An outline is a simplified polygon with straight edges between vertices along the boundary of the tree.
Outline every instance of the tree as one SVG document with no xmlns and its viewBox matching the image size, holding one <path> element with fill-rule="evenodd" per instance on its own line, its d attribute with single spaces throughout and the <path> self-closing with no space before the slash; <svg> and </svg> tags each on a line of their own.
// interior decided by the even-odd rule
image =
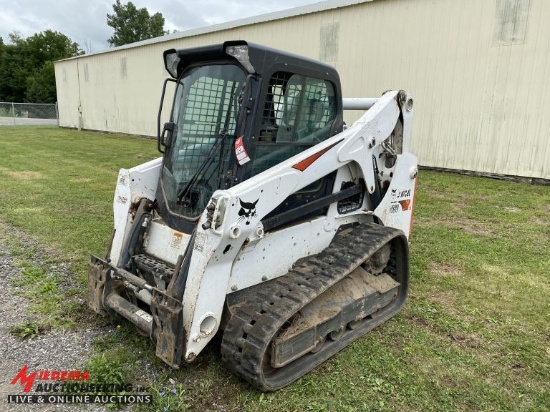
<svg viewBox="0 0 550 412">
<path fill-rule="evenodd" d="M 19 31 L 16 30 L 8 34 L 9 40 L 10 38 L 10 43 L 15 45 L 19 45 L 25 41 L 22 35 Z"/>
<path fill-rule="evenodd" d="M 4 51 L 5 46 L 2 37 L 0 37 L 0 67 L 2 67 L 2 62 Z"/>
<path fill-rule="evenodd" d="M 27 46 L 29 47 L 36 58 L 38 62 L 54 61 L 82 54 L 85 53 L 80 49 L 79 45 L 63 34 L 52 30 L 47 30 L 43 32 L 38 33 L 26 39 Z"/>
<path fill-rule="evenodd" d="M 0 62 L 0 101 L 24 102 L 26 86 L 26 80 L 29 74 L 27 62 L 27 54 L 24 45 L 7 44 L 3 46 L 2 60 Z"/>
<path fill-rule="evenodd" d="M 14 31 L 8 35 L 9 43 L 2 45 L 2 55 L 0 61 L 0 101 L 8 101 L 23 102 L 26 88 L 26 78 L 28 73 L 25 67 L 26 51 L 23 37 L 20 32 Z"/>
<path fill-rule="evenodd" d="M 55 76 L 53 62 L 58 60 L 83 54 L 77 43 L 73 42 L 70 38 L 61 33 L 51 30 L 47 30 L 24 39 L 20 33 L 14 32 L 9 34 L 10 44 L 2 44 L 0 54 L 0 101 L 48 103 L 56 101 Z"/>
<path fill-rule="evenodd" d="M 56 103 L 56 89 L 54 65 L 52 61 L 46 61 L 40 69 L 27 78 L 25 96 L 27 101 L 31 102 L 48 103 Z"/>
<path fill-rule="evenodd" d="M 151 16 L 146 8 L 137 9 L 133 3 L 129 2 L 125 5 L 121 4 L 119 0 L 117 0 L 113 6 L 114 14 L 107 14 L 107 25 L 114 29 L 114 34 L 108 39 L 108 43 L 112 46 L 119 46 L 168 34 L 164 29 L 164 17 L 158 12 Z"/>
</svg>

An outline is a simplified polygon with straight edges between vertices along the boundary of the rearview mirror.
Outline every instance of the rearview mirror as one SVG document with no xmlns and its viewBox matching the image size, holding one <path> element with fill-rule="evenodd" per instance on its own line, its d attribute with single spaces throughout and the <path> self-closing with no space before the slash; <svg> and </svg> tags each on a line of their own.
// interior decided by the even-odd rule
<svg viewBox="0 0 550 412">
<path fill-rule="evenodd" d="M 166 122 L 164 125 L 162 133 L 159 140 L 161 145 L 167 148 L 169 148 L 171 145 L 173 131 L 175 126 L 175 122 Z"/>
</svg>

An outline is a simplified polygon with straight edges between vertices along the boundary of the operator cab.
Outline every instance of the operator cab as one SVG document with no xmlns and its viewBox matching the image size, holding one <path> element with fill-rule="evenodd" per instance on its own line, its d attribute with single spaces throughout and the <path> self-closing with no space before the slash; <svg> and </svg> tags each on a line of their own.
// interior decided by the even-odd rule
<svg viewBox="0 0 550 412">
<path fill-rule="evenodd" d="M 165 66 L 172 78 L 166 80 L 177 83 L 170 119 L 159 136 L 159 150 L 164 154 L 161 178 L 156 197 L 161 214 L 169 226 L 176 230 L 191 233 L 214 191 L 229 188 L 264 171 L 338 133 L 343 129 L 341 88 L 338 74 L 333 67 L 298 56 L 242 41 L 230 41 L 222 44 L 182 50 L 168 50 L 164 52 Z M 334 172 L 292 195 L 267 217 L 273 216 L 332 193 L 334 178 Z"/>
</svg>

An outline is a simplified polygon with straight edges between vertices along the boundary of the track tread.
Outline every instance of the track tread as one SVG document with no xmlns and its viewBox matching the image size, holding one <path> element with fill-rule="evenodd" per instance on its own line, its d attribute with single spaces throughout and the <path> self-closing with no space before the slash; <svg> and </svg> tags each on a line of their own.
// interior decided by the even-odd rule
<svg viewBox="0 0 550 412">
<path fill-rule="evenodd" d="M 289 319 L 307 304 L 346 276 L 364 261 L 382 245 L 399 236 L 404 236 L 400 230 L 375 224 L 363 224 L 337 234 L 329 246 L 319 254 L 300 259 L 289 272 L 272 282 L 261 285 L 261 290 L 252 301 L 247 302 L 239 307 L 229 321 L 223 336 L 221 348 L 222 357 L 231 369 L 254 386 L 264 391 L 275 390 L 295 380 L 331 356 L 332 354 L 295 374 L 281 385 L 266 378 L 263 369 L 263 361 L 271 341 Z"/>
</svg>

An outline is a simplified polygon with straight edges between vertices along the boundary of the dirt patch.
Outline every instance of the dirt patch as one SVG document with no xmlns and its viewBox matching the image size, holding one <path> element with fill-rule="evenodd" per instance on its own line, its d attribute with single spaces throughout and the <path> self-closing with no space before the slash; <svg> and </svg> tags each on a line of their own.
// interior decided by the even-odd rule
<svg viewBox="0 0 550 412">
<path fill-rule="evenodd" d="M 457 210 L 452 210 L 449 216 L 441 216 L 436 219 L 430 218 L 415 218 L 414 225 L 426 228 L 434 227 L 432 228 L 439 228 L 443 226 L 450 229 L 460 229 L 466 233 L 491 237 L 497 237 L 499 233 L 487 227 L 487 224 L 482 223 L 459 214 Z"/>
<path fill-rule="evenodd" d="M 532 223 L 536 225 L 537 226 L 550 228 L 550 224 L 548 218 L 546 217 L 532 216 L 530 219 Z"/>
<path fill-rule="evenodd" d="M 464 274 L 462 270 L 458 265 L 451 263 L 433 263 L 429 265 L 428 269 L 431 274 L 438 276 L 461 277 L 463 277 Z"/>
<path fill-rule="evenodd" d="M 92 179 L 88 178 L 72 178 L 68 181 L 75 183 L 88 183 L 92 181 Z"/>
<path fill-rule="evenodd" d="M 409 316 L 405 315 L 406 318 L 410 320 L 415 324 L 423 328 L 429 328 L 430 326 L 430 324 L 426 319 L 415 316 Z"/>
<path fill-rule="evenodd" d="M 462 221 L 461 226 L 462 230 L 468 233 L 485 236 L 496 237 L 498 233 L 488 228 L 483 224 L 472 219 L 466 219 Z"/>
<path fill-rule="evenodd" d="M 440 381 L 441 385 L 446 387 L 447 388 L 451 389 L 455 389 L 459 387 L 455 381 L 454 380 L 454 379 L 448 376 L 442 376 L 440 379 Z"/>
<path fill-rule="evenodd" d="M 42 212 L 44 209 L 44 207 L 22 207 L 20 208 L 14 208 L 13 210 L 14 212 L 22 215 L 25 214 L 29 215 L 31 214 L 35 214 L 42 213 Z"/>
<path fill-rule="evenodd" d="M 504 278 L 508 277 L 510 274 L 508 270 L 505 267 L 501 266 L 492 265 L 484 263 L 481 266 L 481 270 L 484 272 Z"/>
<path fill-rule="evenodd" d="M 483 346 L 484 342 L 481 338 L 473 334 L 454 333 L 449 336 L 451 343 L 455 344 L 461 347 L 473 349 L 476 349 Z"/>
<path fill-rule="evenodd" d="M 30 180 L 41 179 L 45 177 L 42 173 L 33 171 L 20 171 L 16 172 L 14 171 L 10 171 L 6 173 L 14 179 L 19 180 Z"/>
</svg>

